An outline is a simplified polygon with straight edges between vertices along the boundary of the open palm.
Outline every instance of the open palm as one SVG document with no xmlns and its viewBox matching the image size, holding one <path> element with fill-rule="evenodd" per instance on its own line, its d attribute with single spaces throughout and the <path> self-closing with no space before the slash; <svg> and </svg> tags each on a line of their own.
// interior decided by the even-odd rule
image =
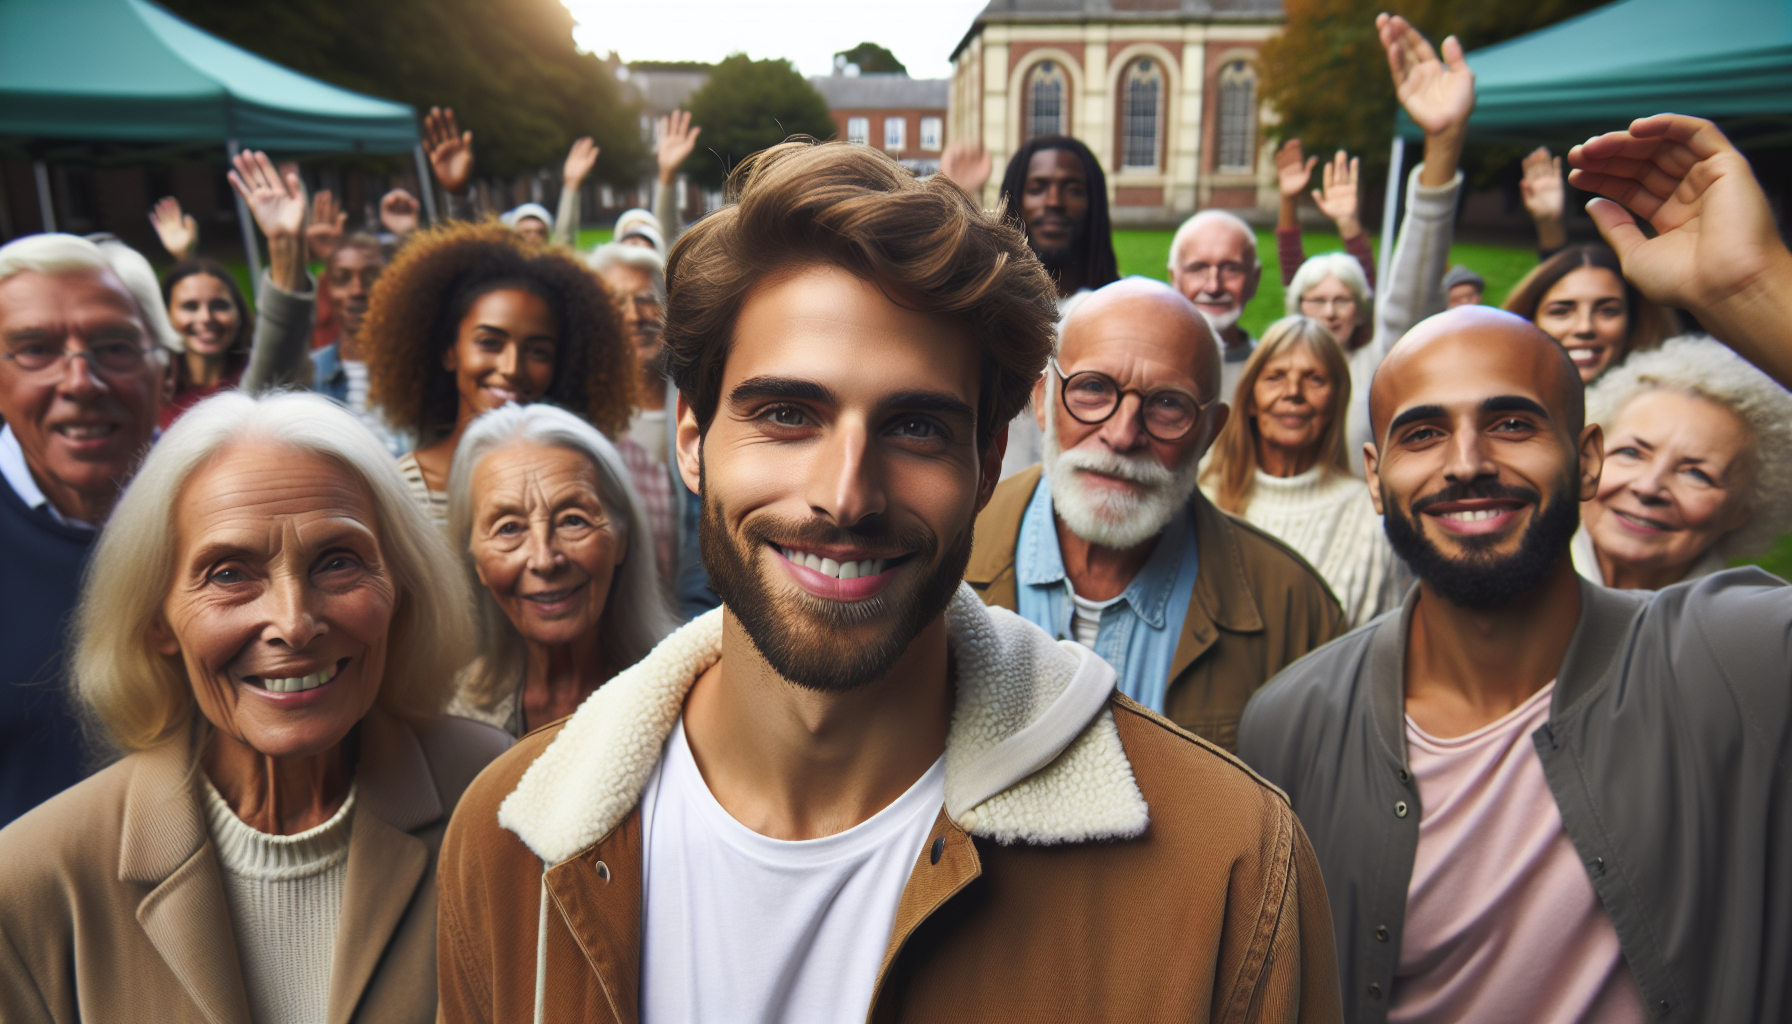
<svg viewBox="0 0 1792 1024">
<path fill-rule="evenodd" d="M 1387 55 L 1398 99 L 1411 118 L 1428 134 L 1435 135 L 1465 124 L 1475 105 L 1474 75 L 1467 65 L 1459 42 L 1453 35 L 1444 39 L 1442 59 L 1422 34 L 1402 17 L 1382 14 L 1377 19 L 1377 27 Z"/>
<path fill-rule="evenodd" d="M 189 214 L 184 213 L 177 199 L 166 196 L 155 204 L 150 215 L 150 220 L 166 250 L 177 259 L 189 258 L 197 242 L 198 229 L 194 218 Z"/>
<path fill-rule="evenodd" d="M 228 175 L 231 184 L 247 205 L 254 219 L 268 238 L 298 238 L 302 233 L 306 222 L 307 201 L 304 187 L 296 171 L 281 175 L 264 151 L 243 151 L 234 158 L 234 168 Z"/>
<path fill-rule="evenodd" d="M 453 109 L 432 108 L 425 119 L 425 145 L 432 170 L 444 189 L 451 194 L 459 195 L 464 192 L 470 180 L 474 157 L 472 131 L 460 131 Z"/>
<path fill-rule="evenodd" d="M 1297 198 L 1307 189 L 1317 157 L 1304 157 L 1300 138 L 1289 138 L 1275 151 L 1275 165 L 1280 195 L 1284 198 Z"/>
<path fill-rule="evenodd" d="M 575 140 L 563 164 L 563 188 L 577 188 L 591 171 L 601 150 L 588 135 Z"/>
<path fill-rule="evenodd" d="M 662 180 L 670 180 L 678 168 L 692 153 L 702 128 L 691 127 L 691 116 L 688 111 L 678 110 L 666 116 L 659 118 L 656 124 L 658 139 L 656 150 L 656 162 Z"/>
<path fill-rule="evenodd" d="M 1559 218 L 1564 214 L 1565 191 L 1562 179 L 1562 162 L 1560 157 L 1552 158 L 1547 148 L 1539 147 L 1523 159 L 1522 166 L 1521 193 L 1524 205 L 1533 219 Z"/>
</svg>

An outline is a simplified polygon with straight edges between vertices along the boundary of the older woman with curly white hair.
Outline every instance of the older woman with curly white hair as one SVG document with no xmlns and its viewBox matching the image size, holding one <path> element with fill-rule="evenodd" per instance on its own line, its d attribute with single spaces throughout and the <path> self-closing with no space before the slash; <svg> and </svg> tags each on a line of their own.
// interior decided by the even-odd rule
<svg viewBox="0 0 1792 1024">
<path fill-rule="evenodd" d="M 1587 391 L 1588 417 L 1604 429 L 1605 459 L 1597 494 L 1581 508 L 1583 525 L 1572 546 L 1576 568 L 1589 579 L 1622 589 L 1657 589 L 1722 570 L 1729 559 L 1761 553 L 1792 524 L 1792 395 L 1720 342 L 1704 336 L 1673 339 L 1657 350 L 1636 353 Z"/>
<path fill-rule="evenodd" d="M 556 406 L 508 404 L 473 421 L 458 446 L 450 474 L 449 527 L 474 592 L 478 652 L 463 677 L 457 712 L 500 726 L 516 736 L 567 715 L 603 683 L 644 656 L 677 625 L 654 558 L 649 523 L 617 448 L 586 421 Z"/>
<path fill-rule="evenodd" d="M 1385 318 L 1379 323 L 1375 315 L 1374 292 L 1356 256 L 1334 251 L 1305 259 L 1285 290 L 1286 313 L 1308 317 L 1324 326 L 1345 353 L 1350 373 L 1351 399 L 1346 410 L 1345 443 L 1350 471 L 1361 477 L 1361 447 L 1370 438 L 1367 398 L 1375 371 L 1387 350 L 1416 318 Z M 1412 307 L 1410 299 L 1401 308 Z"/>
<path fill-rule="evenodd" d="M 436 1015 L 434 859 L 462 789 L 509 741 L 500 730 L 443 715 L 465 649 L 467 592 L 443 540 L 416 506 L 385 449 L 350 413 L 321 397 L 287 394 L 261 399 L 228 392 L 199 403 L 161 438 L 112 515 L 87 572 L 74 630 L 73 692 L 98 736 L 123 757 L 0 830 L 0 1018 L 10 1022 L 91 1020 L 432 1021 Z"/>
</svg>

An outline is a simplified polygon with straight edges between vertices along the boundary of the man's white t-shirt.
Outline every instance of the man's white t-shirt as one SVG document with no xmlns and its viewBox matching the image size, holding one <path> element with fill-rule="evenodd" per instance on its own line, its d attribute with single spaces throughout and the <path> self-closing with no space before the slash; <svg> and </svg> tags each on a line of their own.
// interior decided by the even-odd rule
<svg viewBox="0 0 1792 1024">
<path fill-rule="evenodd" d="M 815 840 L 783 841 L 760 835 L 735 820 L 714 798 L 693 760 L 681 721 L 673 731 L 642 795 L 644 918 L 641 1019 L 648 1024 L 764 1022 L 824 1024 L 865 1019 L 902 893 L 944 804 L 944 756 L 894 802 L 851 830 Z"/>
</svg>

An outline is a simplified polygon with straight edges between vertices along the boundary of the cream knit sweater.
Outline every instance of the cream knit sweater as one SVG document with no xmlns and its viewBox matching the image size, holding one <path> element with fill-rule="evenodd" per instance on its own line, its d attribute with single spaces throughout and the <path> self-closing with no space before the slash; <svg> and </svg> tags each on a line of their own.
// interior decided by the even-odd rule
<svg viewBox="0 0 1792 1024">
<path fill-rule="evenodd" d="M 238 818 L 208 779 L 205 798 L 208 826 L 218 856 L 252 1018 L 258 1024 L 312 1024 L 326 1019 L 335 938 L 343 900 L 355 789 L 352 784 L 341 808 L 324 824 L 291 836 L 268 835 L 255 830 Z"/>
<path fill-rule="evenodd" d="M 1294 477 L 1278 478 L 1257 470 L 1249 504 L 1242 518 L 1292 547 L 1320 573 L 1344 608 L 1351 629 L 1400 604 L 1405 572 L 1391 548 L 1364 482 L 1343 472 L 1318 466 Z"/>
</svg>

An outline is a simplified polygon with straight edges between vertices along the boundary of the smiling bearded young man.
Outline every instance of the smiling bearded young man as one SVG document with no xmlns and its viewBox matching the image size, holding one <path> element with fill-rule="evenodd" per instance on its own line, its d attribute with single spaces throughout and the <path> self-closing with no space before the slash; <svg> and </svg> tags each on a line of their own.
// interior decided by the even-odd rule
<svg viewBox="0 0 1792 1024">
<path fill-rule="evenodd" d="M 981 603 L 961 581 L 977 512 L 991 496 L 1008 421 L 1024 403 L 1051 347 L 1051 282 L 1017 230 L 982 212 L 950 181 L 917 182 L 886 155 L 859 146 L 788 143 L 755 156 L 737 172 L 738 202 L 695 224 L 672 253 L 666 335 L 679 388 L 679 468 L 703 499 L 702 552 L 723 607 L 689 624 L 595 692 L 571 717 L 529 735 L 469 789 L 444 843 L 439 968 L 443 1021 L 555 1021 L 1336 1020 L 1337 995 L 1329 916 L 1309 844 L 1283 798 L 1238 763 L 1115 692 L 1113 670 L 1092 653 Z"/>
<path fill-rule="evenodd" d="M 1420 580 L 1403 606 L 1293 665 L 1252 700 L 1240 729 L 1239 755 L 1287 793 L 1313 839 L 1332 896 L 1346 1019 L 1354 1023 L 1474 1021 L 1780 1021 L 1792 1004 L 1792 857 L 1792 586 L 1751 566 L 1655 591 L 1611 590 L 1577 577 L 1569 554 L 1579 503 L 1596 494 L 1604 455 L 1600 427 L 1586 424 L 1580 374 L 1563 348 L 1526 319 L 1485 307 L 1463 306 L 1422 321 L 1391 349 L 1374 380 L 1370 405 L 1376 440 L 1363 448 L 1368 482 L 1393 544 Z M 1628 213 L 1604 198 L 1588 206 L 1634 285 L 1654 301 L 1687 311 L 1783 386 L 1792 382 L 1792 261 L 1746 160 L 1708 121 L 1662 114 L 1572 150 L 1576 186 L 1621 198 L 1655 227 L 1646 239 Z"/>
</svg>

